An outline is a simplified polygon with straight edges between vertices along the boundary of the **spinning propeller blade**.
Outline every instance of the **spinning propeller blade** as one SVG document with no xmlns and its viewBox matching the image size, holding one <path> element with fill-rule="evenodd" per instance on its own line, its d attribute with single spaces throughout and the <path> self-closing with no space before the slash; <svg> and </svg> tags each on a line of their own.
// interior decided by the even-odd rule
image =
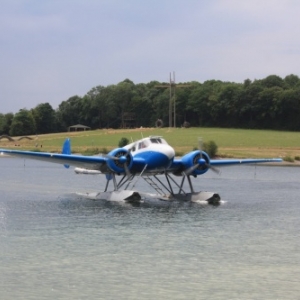
<svg viewBox="0 0 300 300">
<path fill-rule="evenodd" d="M 125 172 L 127 177 L 130 178 L 132 175 L 128 167 L 127 160 L 127 159 L 131 152 L 131 149 L 129 149 L 127 153 L 125 155 L 119 156 L 119 157 L 107 154 L 104 155 L 104 157 L 111 159 L 115 161 L 117 161 L 123 165 L 124 167 Z"/>
<path fill-rule="evenodd" d="M 202 143 L 202 138 L 199 138 L 198 141 L 198 148 L 200 152 L 200 157 L 197 163 L 186 170 L 185 173 L 187 175 L 191 175 L 200 165 L 204 165 L 207 166 L 207 164 L 205 160 L 203 158 L 202 151 L 203 141 Z"/>
<path fill-rule="evenodd" d="M 220 170 L 217 168 L 213 166 L 209 165 L 209 168 L 214 172 L 219 175 L 221 174 L 221 170 Z"/>
<path fill-rule="evenodd" d="M 213 166 L 212 166 L 208 163 L 205 161 L 205 166 L 206 166 L 214 172 L 218 174 L 219 176 L 221 173 L 221 171 L 217 168 Z M 200 158 L 202 161 L 203 141 L 201 137 L 199 137 L 198 141 L 200 153 Z"/>
<path fill-rule="evenodd" d="M 189 168 L 185 171 L 184 172 L 187 176 L 192 174 L 192 173 L 201 165 L 198 163 Z"/>
</svg>

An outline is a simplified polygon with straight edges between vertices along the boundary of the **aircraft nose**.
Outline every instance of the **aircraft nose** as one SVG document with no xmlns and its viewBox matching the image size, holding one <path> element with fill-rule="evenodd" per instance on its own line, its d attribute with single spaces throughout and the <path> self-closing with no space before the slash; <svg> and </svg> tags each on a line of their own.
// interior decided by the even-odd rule
<svg viewBox="0 0 300 300">
<path fill-rule="evenodd" d="M 165 145 L 165 147 L 164 152 L 165 152 L 169 159 L 173 159 L 175 155 L 175 151 L 171 146 L 167 145 Z"/>
</svg>

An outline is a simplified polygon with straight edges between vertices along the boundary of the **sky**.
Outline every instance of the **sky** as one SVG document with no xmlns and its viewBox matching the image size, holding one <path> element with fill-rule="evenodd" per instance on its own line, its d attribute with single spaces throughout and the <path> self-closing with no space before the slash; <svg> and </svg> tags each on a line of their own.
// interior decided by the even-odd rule
<svg viewBox="0 0 300 300">
<path fill-rule="evenodd" d="M 31 109 L 42 103 L 50 103 L 55 110 L 61 102 L 75 95 L 82 97 L 95 86 L 116 84 L 128 78 L 135 83 L 147 83 L 151 81 L 168 82 L 170 72 L 175 72 L 176 83 L 194 81 L 203 82 L 210 79 L 235 82 L 242 82 L 246 79 L 252 80 L 265 78 L 270 75 L 277 75 L 283 78 L 291 74 L 300 75 L 300 1 L 294 0 L 158 0 L 0 0 L 0 113 L 17 112 L 22 108 Z"/>
</svg>

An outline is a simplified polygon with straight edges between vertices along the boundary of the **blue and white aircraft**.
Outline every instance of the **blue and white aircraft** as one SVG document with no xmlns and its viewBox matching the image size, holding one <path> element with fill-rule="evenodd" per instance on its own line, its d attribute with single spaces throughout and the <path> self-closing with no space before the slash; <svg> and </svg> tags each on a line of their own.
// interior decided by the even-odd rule
<svg viewBox="0 0 300 300">
<path fill-rule="evenodd" d="M 217 204 L 220 200 L 220 195 L 212 192 L 195 192 L 193 186 L 191 178 L 205 173 L 210 169 L 218 173 L 217 167 L 241 164 L 251 164 L 271 162 L 282 162 L 281 158 L 241 159 L 210 159 L 209 155 L 200 149 L 188 153 L 180 158 L 176 158 L 174 149 L 160 136 L 150 136 L 131 143 L 122 148 L 117 148 L 106 154 L 95 156 L 91 156 L 75 155 L 71 154 L 71 146 L 70 139 L 65 140 L 61 154 L 42 152 L 23 151 L 4 149 L 0 149 L 0 153 L 4 153 L 9 155 L 45 161 L 62 164 L 66 167 L 75 166 L 75 172 L 81 174 L 105 174 L 106 178 L 106 185 L 103 192 L 96 193 L 87 193 L 86 196 L 92 199 L 101 199 L 113 201 L 138 202 L 145 196 L 149 196 L 157 198 L 161 200 L 171 201 L 175 199 L 187 201 L 198 202 L 206 201 L 212 204 Z M 140 178 L 146 181 L 156 192 L 156 194 L 146 194 L 133 189 L 135 185 Z M 110 182 L 113 185 L 112 189 L 108 190 Z M 179 183 L 175 178 L 180 178 Z M 164 175 L 163 181 L 160 175 Z"/>
</svg>

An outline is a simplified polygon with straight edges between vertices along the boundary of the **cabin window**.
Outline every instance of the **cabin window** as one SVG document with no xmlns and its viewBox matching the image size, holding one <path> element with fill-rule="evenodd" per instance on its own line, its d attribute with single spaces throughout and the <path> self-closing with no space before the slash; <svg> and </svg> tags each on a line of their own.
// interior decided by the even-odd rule
<svg viewBox="0 0 300 300">
<path fill-rule="evenodd" d="M 144 142 L 140 142 L 138 148 L 141 149 L 146 148 L 146 144 Z"/>
</svg>

